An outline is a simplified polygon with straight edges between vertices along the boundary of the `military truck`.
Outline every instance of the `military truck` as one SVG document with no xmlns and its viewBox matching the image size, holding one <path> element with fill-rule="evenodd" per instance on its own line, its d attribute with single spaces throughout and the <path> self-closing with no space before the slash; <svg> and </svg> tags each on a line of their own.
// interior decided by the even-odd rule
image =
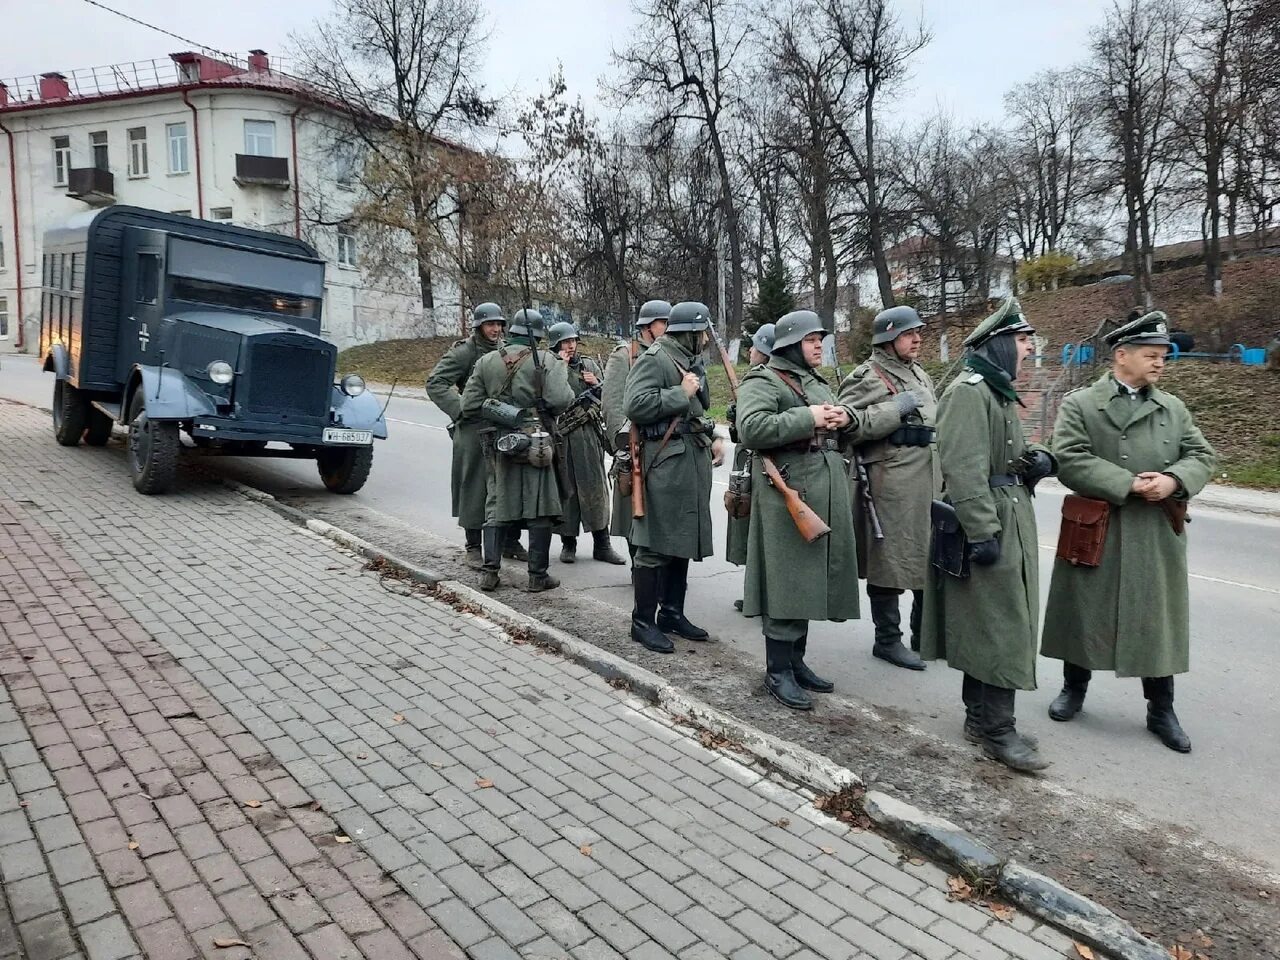
<svg viewBox="0 0 1280 960">
<path fill-rule="evenodd" d="M 40 349 L 45 371 L 54 373 L 53 428 L 58 444 L 106 445 L 116 423 L 127 426 L 127 463 L 135 488 L 146 495 L 166 492 L 174 482 L 180 453 L 314 459 L 327 489 L 348 495 L 362 488 L 371 470 L 374 440 L 387 437 L 383 408 L 356 373 L 335 378 L 337 348 L 321 337 L 324 263 L 309 244 L 292 237 L 129 206 L 113 206 L 80 215 L 44 236 Z"/>
</svg>

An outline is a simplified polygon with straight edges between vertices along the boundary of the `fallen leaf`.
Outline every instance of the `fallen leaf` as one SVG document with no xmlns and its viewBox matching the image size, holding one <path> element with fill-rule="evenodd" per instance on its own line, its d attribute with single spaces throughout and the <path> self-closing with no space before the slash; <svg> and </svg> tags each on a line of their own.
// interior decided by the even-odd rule
<svg viewBox="0 0 1280 960">
<path fill-rule="evenodd" d="M 775 826 L 782 829 L 786 829 L 790 825 L 791 821 L 787 818 L 783 817 L 778 819 L 774 823 Z"/>
<path fill-rule="evenodd" d="M 1174 944 L 1170 951 L 1174 960 L 1193 960 L 1193 955 L 1192 951 L 1178 944 Z"/>
<path fill-rule="evenodd" d="M 444 762 L 434 761 L 429 761 L 430 766 L 434 768 L 439 769 L 444 766 Z"/>
<path fill-rule="evenodd" d="M 495 785 L 490 779 L 481 777 L 475 781 L 477 787 L 484 789 L 491 788 Z"/>
<path fill-rule="evenodd" d="M 254 799 L 250 799 L 243 804 L 247 807 L 254 808 L 258 808 L 262 805 L 260 800 Z"/>
<path fill-rule="evenodd" d="M 1259 890 L 1258 895 L 1260 898 L 1267 899 L 1271 896 L 1268 890 Z"/>
<path fill-rule="evenodd" d="M 1198 947 L 1207 948 L 1211 948 L 1215 945 L 1213 939 L 1206 934 L 1202 929 L 1197 928 L 1195 932 L 1191 937 L 1184 938 L 1189 942 Z"/>
<path fill-rule="evenodd" d="M 949 892 L 948 899 L 953 900 L 967 900 L 972 896 L 973 892 L 971 885 L 962 877 L 957 875 L 948 877 L 947 882 Z"/>
<path fill-rule="evenodd" d="M 1079 957 L 1083 960 L 1095 960 L 1095 953 L 1088 947 L 1078 942 L 1074 942 L 1074 947 Z"/>
<path fill-rule="evenodd" d="M 925 864 L 925 860 L 921 858 L 911 858 L 909 861 L 910 864 L 917 866 L 922 866 Z"/>
<path fill-rule="evenodd" d="M 345 835 L 339 834 L 335 834 L 334 839 L 337 843 L 341 844 L 350 843 L 352 842 L 350 837 Z"/>
<path fill-rule="evenodd" d="M 820 851 L 825 854 L 830 855 L 834 855 L 835 852 L 833 848 L 825 847 L 819 847 Z"/>
<path fill-rule="evenodd" d="M 140 845 L 137 841 L 133 840 L 128 841 L 128 849 L 133 850 L 139 849 Z"/>
<path fill-rule="evenodd" d="M 989 905 L 990 912 L 999 920 L 1005 922 L 1011 922 L 1015 916 L 1015 912 L 1013 908 L 1001 903 L 995 902 L 991 902 Z"/>
<path fill-rule="evenodd" d="M 405 717 L 401 714 L 397 713 L 392 718 L 395 723 L 401 723 L 405 721 Z"/>
<path fill-rule="evenodd" d="M 358 760 L 363 760 L 367 759 L 367 754 L 363 753 L 359 753 L 361 754 L 357 754 L 355 758 Z"/>
<path fill-rule="evenodd" d="M 588 857 L 592 856 L 592 847 L 588 844 L 582 844 L 579 849 L 581 854 Z"/>
<path fill-rule="evenodd" d="M 29 801 L 24 800 L 19 802 L 19 806 L 23 808 L 29 807 Z"/>
<path fill-rule="evenodd" d="M 218 948 L 226 948 L 240 946 L 248 947 L 251 945 L 242 939 L 234 938 L 213 938 L 213 945 Z"/>
</svg>

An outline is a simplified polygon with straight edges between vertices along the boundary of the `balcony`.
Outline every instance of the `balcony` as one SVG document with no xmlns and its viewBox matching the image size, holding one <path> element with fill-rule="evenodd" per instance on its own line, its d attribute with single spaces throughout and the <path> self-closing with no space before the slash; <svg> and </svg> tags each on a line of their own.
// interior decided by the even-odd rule
<svg viewBox="0 0 1280 960">
<path fill-rule="evenodd" d="M 109 171 L 95 167 L 88 168 L 71 168 L 68 174 L 67 195 L 81 200 L 93 207 L 109 205 L 115 202 L 113 175 Z"/>
<path fill-rule="evenodd" d="M 256 185 L 286 190 L 290 185 L 288 158 L 237 154 L 235 182 L 243 186 Z"/>
</svg>

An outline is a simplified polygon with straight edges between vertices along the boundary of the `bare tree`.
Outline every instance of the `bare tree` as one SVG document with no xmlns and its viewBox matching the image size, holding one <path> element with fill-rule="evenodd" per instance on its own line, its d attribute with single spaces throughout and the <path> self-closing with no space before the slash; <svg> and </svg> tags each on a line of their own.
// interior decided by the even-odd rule
<svg viewBox="0 0 1280 960">
<path fill-rule="evenodd" d="M 729 165 L 728 129 L 739 96 L 738 59 L 749 30 L 729 0 L 639 0 L 636 10 L 641 20 L 632 44 L 614 57 L 624 72 L 616 90 L 623 99 L 642 98 L 655 104 L 654 132 L 672 134 L 685 124 L 694 124 L 709 149 L 717 180 L 715 193 L 729 247 L 730 269 L 729 315 L 726 319 L 729 336 L 738 337 L 742 326 L 744 285 L 741 219 Z"/>
<path fill-rule="evenodd" d="M 458 166 L 473 163 L 467 151 L 448 148 L 447 135 L 491 118 L 494 108 L 472 79 L 485 39 L 483 19 L 477 0 L 336 0 L 329 17 L 292 41 L 302 72 L 327 100 L 344 107 L 345 126 L 335 132 L 335 141 L 352 145 L 362 154 L 354 165 L 363 196 L 351 218 L 370 229 L 407 237 L 416 265 L 418 286 L 424 309 L 434 309 L 432 270 L 442 250 L 454 246 L 447 200 Z"/>
<path fill-rule="evenodd" d="M 1116 0 L 1103 25 L 1092 32 L 1092 58 L 1088 69 L 1112 157 L 1107 158 L 1112 180 L 1121 191 L 1126 217 L 1126 252 L 1135 281 L 1135 298 L 1149 306 L 1152 301 L 1152 256 L 1160 201 L 1170 181 L 1176 161 L 1176 133 L 1173 122 L 1178 108 L 1179 43 L 1187 21 L 1183 0 Z"/>
</svg>

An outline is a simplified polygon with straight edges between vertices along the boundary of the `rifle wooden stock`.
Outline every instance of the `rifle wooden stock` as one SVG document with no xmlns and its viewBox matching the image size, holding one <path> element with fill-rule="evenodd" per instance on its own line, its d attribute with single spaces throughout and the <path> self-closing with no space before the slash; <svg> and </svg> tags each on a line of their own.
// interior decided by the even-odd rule
<svg viewBox="0 0 1280 960">
<path fill-rule="evenodd" d="M 738 395 L 739 381 L 736 370 L 720 337 L 715 327 L 711 325 L 710 330 L 726 373 L 732 399 L 736 401 Z"/>
<path fill-rule="evenodd" d="M 641 458 L 643 449 L 638 426 L 632 422 L 629 434 L 629 443 L 631 458 L 630 466 L 632 482 L 631 498 L 632 502 L 633 518 L 641 518 L 645 516 L 645 504 L 644 481 Z"/>
<path fill-rule="evenodd" d="M 807 543 L 812 543 L 831 532 L 830 527 L 803 501 L 795 490 L 789 487 L 771 457 L 762 455 L 760 458 L 763 470 L 773 486 L 782 494 L 788 511 L 799 532 Z"/>
</svg>

